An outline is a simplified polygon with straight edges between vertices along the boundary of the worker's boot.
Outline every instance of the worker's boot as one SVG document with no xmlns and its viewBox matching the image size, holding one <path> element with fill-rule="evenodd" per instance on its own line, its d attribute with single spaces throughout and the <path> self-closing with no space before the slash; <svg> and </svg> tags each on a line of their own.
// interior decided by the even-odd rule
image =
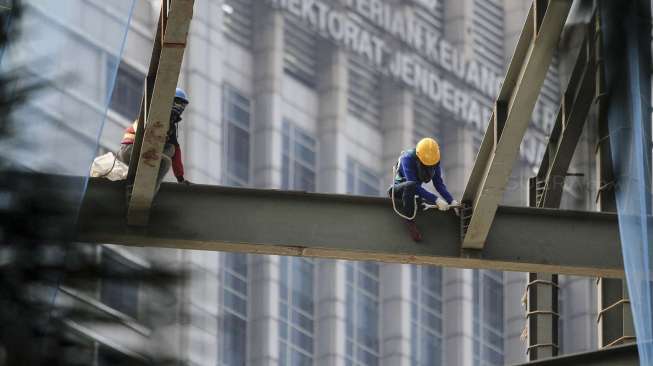
<svg viewBox="0 0 653 366">
<path fill-rule="evenodd" d="M 410 235 L 412 239 L 416 242 L 421 242 L 422 240 L 422 236 L 416 224 L 413 220 L 405 220 Z"/>
</svg>

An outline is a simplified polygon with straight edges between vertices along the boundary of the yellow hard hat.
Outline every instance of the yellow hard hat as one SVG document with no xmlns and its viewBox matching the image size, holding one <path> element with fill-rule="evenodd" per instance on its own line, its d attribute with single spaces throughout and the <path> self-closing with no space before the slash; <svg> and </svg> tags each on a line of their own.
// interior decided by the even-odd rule
<svg viewBox="0 0 653 366">
<path fill-rule="evenodd" d="M 438 143 L 432 138 L 422 138 L 418 143 L 416 147 L 416 154 L 419 159 L 424 165 L 428 166 L 432 166 L 437 164 L 440 160 L 440 151 Z"/>
</svg>

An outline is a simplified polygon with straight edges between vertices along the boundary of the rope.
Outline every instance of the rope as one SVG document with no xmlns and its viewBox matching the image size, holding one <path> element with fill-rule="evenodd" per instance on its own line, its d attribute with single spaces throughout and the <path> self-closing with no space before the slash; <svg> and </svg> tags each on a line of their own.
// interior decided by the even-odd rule
<svg viewBox="0 0 653 366">
<path fill-rule="evenodd" d="M 99 178 L 103 178 L 109 175 L 113 170 L 115 166 L 117 158 L 117 156 L 114 152 L 113 154 L 114 156 L 114 160 L 111 168 L 105 173 L 99 176 Z"/>
<path fill-rule="evenodd" d="M 417 214 L 417 200 L 416 196 L 413 197 L 414 201 L 414 208 L 413 213 L 411 217 L 409 217 L 401 213 L 396 207 L 395 197 L 394 192 L 395 185 L 394 178 L 396 176 L 400 162 L 400 160 L 398 160 L 397 165 L 396 163 L 393 167 L 393 183 L 391 187 L 391 197 L 393 209 L 396 214 L 401 217 L 405 219 L 410 221 L 414 220 Z"/>
</svg>

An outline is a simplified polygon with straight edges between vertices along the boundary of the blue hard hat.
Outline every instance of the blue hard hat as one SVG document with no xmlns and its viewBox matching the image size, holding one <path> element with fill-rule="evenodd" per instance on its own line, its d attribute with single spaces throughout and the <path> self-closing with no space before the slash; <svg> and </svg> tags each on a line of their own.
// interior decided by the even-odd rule
<svg viewBox="0 0 653 366">
<path fill-rule="evenodd" d="M 190 102 L 186 93 L 183 89 L 179 88 L 176 88 L 175 97 L 176 98 L 178 98 L 185 102 L 187 104 Z"/>
</svg>

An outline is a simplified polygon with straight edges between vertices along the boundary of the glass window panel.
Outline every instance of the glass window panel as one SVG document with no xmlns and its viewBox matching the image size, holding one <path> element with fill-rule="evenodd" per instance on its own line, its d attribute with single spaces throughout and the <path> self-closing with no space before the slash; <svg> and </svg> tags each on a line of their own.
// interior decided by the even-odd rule
<svg viewBox="0 0 653 366">
<path fill-rule="evenodd" d="M 228 159 L 228 165 L 229 173 L 244 181 L 249 181 L 249 166 L 250 158 L 249 133 L 239 128 L 229 124 L 228 129 L 228 139 L 227 143 L 228 149 L 227 153 Z"/>
<path fill-rule="evenodd" d="M 225 253 L 225 264 L 226 268 L 235 272 L 243 276 L 247 276 L 247 255 L 242 253 Z"/>
<path fill-rule="evenodd" d="M 233 310 L 242 315 L 246 315 L 246 301 L 234 294 L 229 290 L 225 290 L 224 292 L 225 306 L 228 308 Z"/>
<path fill-rule="evenodd" d="M 427 326 L 432 329 L 437 329 L 437 330 L 441 329 L 441 318 L 429 312 L 424 312 L 424 316 L 426 325 Z"/>
<path fill-rule="evenodd" d="M 291 331 L 291 340 L 293 344 L 308 352 L 312 354 L 313 350 L 313 339 L 309 336 L 302 332 L 298 330 L 293 328 Z"/>
<path fill-rule="evenodd" d="M 378 196 L 379 194 L 379 190 L 377 186 L 375 185 L 370 185 L 365 182 L 361 181 L 359 187 L 359 193 L 357 194 L 363 195 L 374 196 Z"/>
<path fill-rule="evenodd" d="M 287 320 L 288 318 L 288 306 L 285 302 L 281 302 L 280 307 L 280 314 L 282 318 L 282 319 Z"/>
<path fill-rule="evenodd" d="M 315 191 L 315 172 L 297 163 L 294 170 L 294 188 L 297 189 L 310 192 Z"/>
<path fill-rule="evenodd" d="M 226 272 L 225 274 L 225 278 L 226 286 L 235 291 L 245 296 L 247 295 L 247 283 L 241 279 L 230 273 Z"/>
<path fill-rule="evenodd" d="M 313 329 L 313 320 L 308 317 L 296 311 L 293 311 L 292 318 L 293 324 L 295 324 L 304 330 L 308 332 L 312 333 Z"/>
<path fill-rule="evenodd" d="M 244 366 L 246 361 L 246 345 L 247 341 L 246 336 L 246 322 L 237 316 L 227 312 L 224 314 L 223 339 L 223 350 L 228 350 L 228 352 L 222 352 L 222 360 L 224 365 L 235 366 Z"/>
<path fill-rule="evenodd" d="M 292 351 L 291 352 L 291 365 L 294 366 L 312 366 L 312 359 L 304 354 L 300 352 L 294 350 Z"/>
<path fill-rule="evenodd" d="M 235 123 L 247 130 L 249 129 L 250 117 L 249 112 L 241 107 L 236 105 L 232 104 L 230 109 L 232 113 L 231 117 Z"/>
<path fill-rule="evenodd" d="M 101 286 L 100 301 L 106 305 L 135 319 L 138 319 L 138 315 L 139 304 L 138 297 L 140 285 L 139 281 L 133 281 L 125 279 L 125 275 L 134 274 L 138 270 L 126 264 L 124 260 L 110 250 L 104 249 L 102 252 L 101 266 L 103 271 L 107 274 L 107 278 L 103 280 Z"/>
<path fill-rule="evenodd" d="M 127 119 L 131 121 L 135 120 L 138 116 L 143 95 L 143 91 L 145 75 L 122 61 L 119 66 L 110 103 L 110 108 Z M 110 59 L 107 69 L 109 71 L 107 78 L 110 86 L 110 79 L 114 77 L 112 71 L 115 70 L 116 59 Z"/>
<path fill-rule="evenodd" d="M 288 327 L 286 323 L 285 322 L 281 322 L 280 327 L 280 335 L 281 339 L 286 340 L 287 340 L 288 332 Z"/>
<path fill-rule="evenodd" d="M 284 366 L 288 364 L 287 347 L 285 343 L 281 342 L 280 343 L 280 355 L 279 366 Z"/>
<path fill-rule="evenodd" d="M 315 163 L 315 153 L 314 149 L 312 149 L 306 146 L 296 143 L 295 146 L 295 153 L 297 158 L 312 167 Z"/>
<path fill-rule="evenodd" d="M 363 363 L 363 365 L 368 366 L 375 366 L 379 364 L 378 360 L 378 356 L 375 355 L 365 350 L 359 349 L 359 358 Z"/>
<path fill-rule="evenodd" d="M 231 89 L 231 95 L 233 99 L 234 103 L 235 103 L 245 109 L 249 110 L 250 108 L 250 101 L 245 97 L 233 89 Z"/>
<path fill-rule="evenodd" d="M 363 261 L 365 262 L 360 262 L 364 270 L 373 275 L 378 278 L 379 272 L 379 265 L 377 262 L 367 261 Z"/>
<path fill-rule="evenodd" d="M 362 288 L 376 296 L 378 295 L 378 282 L 374 279 L 367 275 L 362 272 L 359 272 L 359 278 L 360 284 Z"/>
<path fill-rule="evenodd" d="M 286 190 L 291 189 L 290 172 L 290 160 L 288 156 L 284 154 L 282 158 L 282 189 Z"/>
</svg>

